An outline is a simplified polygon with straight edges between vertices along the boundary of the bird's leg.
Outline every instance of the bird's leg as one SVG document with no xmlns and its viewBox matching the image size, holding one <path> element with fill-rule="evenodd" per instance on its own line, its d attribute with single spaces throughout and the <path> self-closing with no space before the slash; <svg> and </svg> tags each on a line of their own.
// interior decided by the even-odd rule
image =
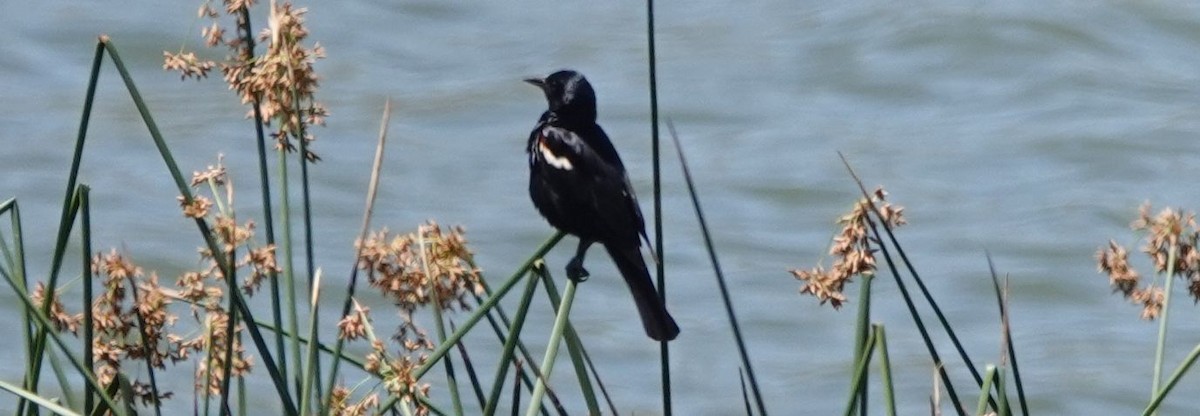
<svg viewBox="0 0 1200 416">
<path fill-rule="evenodd" d="M 585 281 L 589 275 L 589 272 L 583 267 L 583 263 L 587 250 L 593 243 L 593 241 L 585 239 L 580 239 L 576 254 L 569 262 L 566 267 L 566 271 L 567 275 L 572 281 L 579 282 Z"/>
</svg>

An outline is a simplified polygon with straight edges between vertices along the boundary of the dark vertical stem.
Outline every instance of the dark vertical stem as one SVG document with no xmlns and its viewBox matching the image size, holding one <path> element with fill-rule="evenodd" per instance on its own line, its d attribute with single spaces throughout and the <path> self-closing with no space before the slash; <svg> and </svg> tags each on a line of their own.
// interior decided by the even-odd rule
<svg viewBox="0 0 1200 416">
<path fill-rule="evenodd" d="M 93 303 L 93 282 L 91 270 L 91 256 L 92 250 L 90 234 L 90 217 L 89 188 L 85 186 L 81 190 L 81 207 L 82 253 L 82 266 L 81 273 L 83 277 L 83 354 L 84 366 L 91 371 L 94 371 L 93 343 L 94 335 L 92 301 Z M 91 414 L 94 407 L 94 392 L 90 383 L 84 383 L 84 414 Z"/>
<path fill-rule="evenodd" d="M 660 151 L 660 140 L 658 114 L 657 79 L 654 18 L 654 11 L 653 0 L 647 0 L 647 22 L 649 79 L 651 123 L 654 215 L 655 252 L 657 257 L 656 266 L 657 285 L 659 292 L 660 302 L 666 304 L 665 269 L 665 257 L 663 239 Z M 660 342 L 660 358 L 663 404 L 663 414 L 668 416 L 672 414 L 671 386 L 670 375 L 670 357 L 668 344 L 665 340 Z"/>
<path fill-rule="evenodd" d="M 230 386 L 233 378 L 232 371 L 232 363 L 234 359 L 234 333 L 239 316 L 234 297 L 230 295 L 228 311 L 228 317 L 225 335 L 225 358 L 223 364 L 223 377 L 220 389 L 222 415 L 230 415 L 229 398 Z M 227 290 L 233 293 L 239 290 L 236 280 L 236 269 L 232 266 L 227 270 L 222 270 L 226 277 Z M 236 251 L 231 251 L 228 255 L 228 265 L 236 264 Z M 253 321 L 247 320 L 247 325 L 253 325 Z M 214 252 L 214 257 L 221 255 Z"/>
<path fill-rule="evenodd" d="M 268 246 L 275 246 L 275 238 L 271 192 L 267 162 L 266 149 L 266 138 L 261 110 L 261 97 L 256 94 L 253 98 L 253 112 L 256 135 L 256 142 L 260 179 L 265 240 Z M 240 25 L 243 29 L 241 34 L 245 47 L 242 52 L 247 61 L 252 63 L 256 45 L 252 30 L 248 8 L 244 7 L 239 12 Z M 282 306 L 280 302 L 280 291 L 278 273 L 272 268 L 268 275 L 273 322 L 276 328 L 282 328 Z M 286 351 L 282 331 L 275 331 L 275 342 L 277 354 L 277 364 L 283 378 L 287 380 Z"/>
<path fill-rule="evenodd" d="M 516 368 L 514 372 L 514 380 L 512 396 L 512 401 L 511 414 L 515 416 L 519 415 L 521 390 L 519 381 L 519 374 L 522 374 L 522 366 L 520 360 L 514 359 L 514 365 Z"/>
<path fill-rule="evenodd" d="M 148 376 L 155 413 L 156 416 L 162 416 L 160 398 L 153 361 L 154 357 L 157 352 L 157 342 L 151 342 L 150 336 L 147 331 L 145 319 L 143 313 L 137 310 L 136 315 L 139 328 L 139 332 L 142 339 L 142 346 L 147 368 Z M 140 304 L 140 296 L 134 276 L 131 275 L 127 277 L 129 282 L 131 293 L 135 307 Z M 86 213 L 86 193 L 83 200 L 85 213 Z"/>
<path fill-rule="evenodd" d="M 309 161 L 307 144 L 306 129 L 302 121 L 298 138 L 299 144 L 303 217 L 306 270 L 309 286 L 309 294 L 315 293 L 314 269 L 313 232 L 311 210 L 310 185 L 308 170 Z M 314 375 L 314 379 L 318 380 L 321 378 L 320 361 L 315 359 L 310 370 Z M 311 314 L 313 322 L 311 324 L 314 328 L 319 327 L 319 314 L 315 313 Z M 318 332 L 313 332 L 311 342 L 319 345 L 320 341 Z M 320 382 L 315 384 L 317 398 L 322 396 Z M 299 115 L 300 103 L 298 98 L 294 104 Z M 293 87 L 293 96 L 297 98 L 296 92 Z M 316 309 L 316 303 L 312 303 L 312 308 Z"/>
</svg>

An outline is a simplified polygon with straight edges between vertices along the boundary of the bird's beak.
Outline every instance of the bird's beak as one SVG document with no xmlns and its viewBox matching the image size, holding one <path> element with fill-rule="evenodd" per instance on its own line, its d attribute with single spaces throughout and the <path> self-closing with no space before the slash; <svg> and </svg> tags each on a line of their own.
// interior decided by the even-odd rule
<svg viewBox="0 0 1200 416">
<path fill-rule="evenodd" d="M 544 89 L 545 87 L 545 83 L 544 79 L 538 78 L 530 78 L 522 80 L 525 82 L 533 85 L 538 87 L 540 89 Z"/>
</svg>

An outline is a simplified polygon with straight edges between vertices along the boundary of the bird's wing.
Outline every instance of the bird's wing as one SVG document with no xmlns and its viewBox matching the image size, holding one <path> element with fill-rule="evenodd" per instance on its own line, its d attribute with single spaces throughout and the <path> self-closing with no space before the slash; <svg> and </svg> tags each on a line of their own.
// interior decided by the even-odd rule
<svg viewBox="0 0 1200 416">
<path fill-rule="evenodd" d="M 635 196 L 619 160 L 614 163 L 576 133 L 567 129 L 548 125 L 543 127 L 530 149 L 531 157 L 563 179 L 561 192 L 576 203 L 572 205 L 588 210 L 577 214 L 591 216 L 597 220 L 597 230 L 603 239 L 613 242 L 637 242 L 644 228 L 642 217 Z"/>
</svg>

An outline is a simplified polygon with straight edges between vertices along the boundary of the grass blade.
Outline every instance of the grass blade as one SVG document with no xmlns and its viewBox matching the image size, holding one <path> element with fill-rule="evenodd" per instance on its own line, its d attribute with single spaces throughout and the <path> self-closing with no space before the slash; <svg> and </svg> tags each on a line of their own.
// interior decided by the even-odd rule
<svg viewBox="0 0 1200 416">
<path fill-rule="evenodd" d="M 872 234 L 876 241 L 882 242 L 878 246 L 899 289 L 906 306 L 920 333 L 923 341 L 931 357 L 957 413 L 961 416 L 965 416 L 965 411 L 959 400 L 941 359 L 930 337 L 927 329 L 916 308 L 911 296 L 898 271 L 894 261 L 886 245 L 882 243 L 883 239 L 874 221 L 868 221 Z M 849 164 L 844 155 L 839 152 L 839 155 L 850 174 L 859 187 L 870 208 L 877 218 L 883 218 L 878 209 L 871 200 L 870 196 L 862 182 Z M 920 287 L 924 288 L 923 284 L 900 247 L 888 225 L 884 222 L 884 228 L 909 270 Z M 957 341 L 957 336 L 950 335 L 971 372 L 982 385 L 982 382 L 962 347 Z M 944 318 L 928 294 L 925 290 L 926 298 L 931 304 L 938 316 Z M 942 320 L 945 330 L 951 331 L 947 322 Z"/>
<path fill-rule="evenodd" d="M 986 253 L 989 269 L 1001 314 L 1002 324 L 1004 331 L 1002 335 L 1006 346 L 1005 349 L 1012 367 L 1014 382 L 1017 389 L 1019 404 L 1023 415 L 1029 414 L 1022 381 L 1021 380 L 1015 347 L 1011 335 L 1011 321 L 1009 313 L 1006 291 L 1002 291 L 992 258 L 990 253 Z"/>
<path fill-rule="evenodd" d="M 668 121 L 669 132 L 674 142 L 688 189 L 714 271 L 723 301 L 723 305 L 735 339 L 741 361 L 749 379 L 759 415 L 767 416 L 766 410 L 749 356 L 731 300 L 728 287 L 715 250 L 703 213 L 681 144 L 672 123 Z"/>
<path fill-rule="evenodd" d="M 753 411 L 748 392 L 745 380 L 745 375 L 743 369 L 739 367 L 739 378 L 740 386 L 744 408 L 746 416 L 753 416 Z"/>
<path fill-rule="evenodd" d="M 385 101 L 374 157 L 364 205 L 363 219 L 358 236 L 358 241 L 365 241 L 369 228 L 375 202 L 377 196 L 379 181 L 391 112 L 391 99 Z M 327 387 L 322 403 L 322 414 L 329 414 L 326 410 L 330 407 L 331 395 L 337 381 L 341 353 L 344 347 L 344 339 L 339 336 L 333 350 L 333 355 Z M 340 316 L 343 320 L 350 315 L 357 284 L 358 270 L 357 262 L 361 254 L 361 248 L 356 248 L 354 262 L 347 284 L 346 294 Z"/>
</svg>

